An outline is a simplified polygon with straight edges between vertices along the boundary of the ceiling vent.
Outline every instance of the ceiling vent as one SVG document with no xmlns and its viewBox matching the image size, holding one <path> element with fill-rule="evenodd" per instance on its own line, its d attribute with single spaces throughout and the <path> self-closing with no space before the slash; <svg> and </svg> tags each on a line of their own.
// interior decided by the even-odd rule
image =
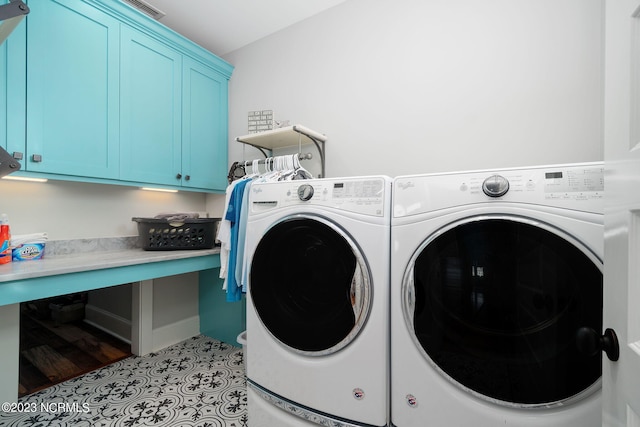
<svg viewBox="0 0 640 427">
<path fill-rule="evenodd" d="M 158 20 L 167 15 L 162 11 L 156 8 L 145 1 L 141 0 L 123 0 L 124 2 L 129 4 L 135 8 L 150 16 L 155 19 Z"/>
</svg>

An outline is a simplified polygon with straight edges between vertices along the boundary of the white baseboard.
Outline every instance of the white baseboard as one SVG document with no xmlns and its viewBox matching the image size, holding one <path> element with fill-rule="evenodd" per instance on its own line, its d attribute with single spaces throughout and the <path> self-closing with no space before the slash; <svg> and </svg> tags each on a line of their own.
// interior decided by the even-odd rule
<svg viewBox="0 0 640 427">
<path fill-rule="evenodd" d="M 85 305 L 85 322 L 97 328 L 106 332 L 127 343 L 131 344 L 131 330 L 132 326 L 131 321 L 122 317 L 90 304 Z"/>
<path fill-rule="evenodd" d="M 153 330 L 153 351 L 157 351 L 200 334 L 200 319 L 198 314 L 194 316 L 168 325 L 157 328 Z"/>
</svg>

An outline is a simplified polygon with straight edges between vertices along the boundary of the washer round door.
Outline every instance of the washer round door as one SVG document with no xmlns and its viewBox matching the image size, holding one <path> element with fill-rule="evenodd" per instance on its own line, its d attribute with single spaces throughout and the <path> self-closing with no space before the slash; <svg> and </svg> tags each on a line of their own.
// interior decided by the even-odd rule
<svg viewBox="0 0 640 427">
<path fill-rule="evenodd" d="M 253 305 L 262 323 L 273 337 L 295 352 L 310 355 L 319 356 L 333 353 L 343 348 L 353 340 L 364 325 L 370 309 L 372 295 L 370 274 L 362 253 L 347 233 L 335 224 L 321 217 L 306 215 L 297 215 L 285 218 L 270 228 L 258 243 L 251 261 L 249 288 Z"/>
<path fill-rule="evenodd" d="M 602 328 L 602 262 L 579 242 L 554 227 L 516 216 L 488 216 L 469 218 L 449 225 L 428 238 L 415 253 L 405 273 L 403 284 L 405 319 L 416 344 L 435 369 L 458 386 L 481 398 L 508 406 L 527 407 L 560 405 L 598 388 L 601 371 L 601 356 L 580 354 L 576 340 L 577 331 L 584 326 L 600 332 Z"/>
</svg>

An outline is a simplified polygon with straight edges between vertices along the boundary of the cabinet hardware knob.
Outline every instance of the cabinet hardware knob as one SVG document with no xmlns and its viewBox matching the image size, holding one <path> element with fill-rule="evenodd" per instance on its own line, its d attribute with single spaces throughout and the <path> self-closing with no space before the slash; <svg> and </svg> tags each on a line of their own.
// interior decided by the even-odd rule
<svg viewBox="0 0 640 427">
<path fill-rule="evenodd" d="M 32 161 L 37 163 L 42 162 L 42 155 L 38 154 L 33 154 L 32 157 Z"/>
<path fill-rule="evenodd" d="M 24 153 L 15 151 L 12 153 L 12 157 L 16 160 L 22 160 L 23 158 L 23 154 Z"/>
<path fill-rule="evenodd" d="M 185 178 L 186 181 L 189 181 L 190 179 L 190 175 L 186 175 Z"/>
<path fill-rule="evenodd" d="M 176 176 L 176 179 L 181 179 L 182 177 L 182 176 L 179 172 Z"/>
</svg>

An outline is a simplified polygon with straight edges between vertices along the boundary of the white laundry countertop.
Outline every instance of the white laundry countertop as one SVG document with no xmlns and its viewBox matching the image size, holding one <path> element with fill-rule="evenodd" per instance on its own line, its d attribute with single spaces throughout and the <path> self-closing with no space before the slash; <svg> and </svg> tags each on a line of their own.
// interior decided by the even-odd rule
<svg viewBox="0 0 640 427">
<path fill-rule="evenodd" d="M 43 258 L 38 260 L 13 262 L 0 266 L 0 305 L 108 286 L 115 284 L 219 267 L 219 248 L 195 250 L 146 251 L 137 247 L 137 237 L 86 239 L 46 242 Z M 55 285 L 55 289 L 44 290 L 43 287 Z M 62 275 L 67 285 L 59 283 Z M 73 282 L 83 280 L 83 284 Z"/>
<path fill-rule="evenodd" d="M 0 266 L 0 283 L 5 282 L 39 277 L 110 268 L 198 257 L 219 254 L 219 248 L 198 250 L 152 251 L 146 251 L 139 248 L 117 248 L 105 250 L 83 251 L 59 254 L 47 254 L 49 242 L 45 248 L 45 253 L 43 258 L 39 260 L 14 262 Z"/>
</svg>

